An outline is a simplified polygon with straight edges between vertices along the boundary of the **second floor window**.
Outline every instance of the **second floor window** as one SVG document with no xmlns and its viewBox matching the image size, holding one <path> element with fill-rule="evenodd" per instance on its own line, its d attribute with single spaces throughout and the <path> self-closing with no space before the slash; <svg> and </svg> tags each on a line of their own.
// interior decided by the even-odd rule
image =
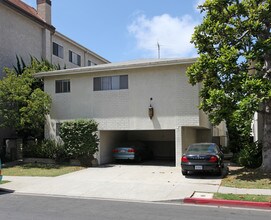
<svg viewBox="0 0 271 220">
<path fill-rule="evenodd" d="M 128 89 L 128 75 L 120 75 L 116 76 L 112 76 L 100 77 L 95 77 L 94 80 L 94 91 L 109 90 L 113 90 Z"/>
<path fill-rule="evenodd" d="M 68 79 L 64 80 L 56 80 L 55 83 L 55 92 L 58 93 L 66 93 L 70 92 L 70 80 Z"/>
<path fill-rule="evenodd" d="M 60 45 L 54 42 L 53 43 L 53 55 L 58 56 L 58 57 L 63 58 L 63 46 Z"/>
<path fill-rule="evenodd" d="M 81 66 L 81 56 L 77 54 L 70 50 L 69 51 L 69 61 L 79 66 Z"/>
<path fill-rule="evenodd" d="M 98 65 L 90 60 L 88 60 L 88 66 L 91 66 Z"/>
</svg>

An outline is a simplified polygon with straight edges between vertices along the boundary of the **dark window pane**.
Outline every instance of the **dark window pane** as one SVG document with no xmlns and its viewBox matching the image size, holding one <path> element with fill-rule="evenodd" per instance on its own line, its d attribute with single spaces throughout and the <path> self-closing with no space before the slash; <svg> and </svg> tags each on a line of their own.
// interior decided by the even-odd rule
<svg viewBox="0 0 271 220">
<path fill-rule="evenodd" d="M 58 45 L 57 44 L 53 42 L 53 55 L 59 56 L 58 55 Z"/>
<path fill-rule="evenodd" d="M 72 51 L 69 50 L 69 61 L 72 62 Z"/>
<path fill-rule="evenodd" d="M 128 75 L 121 75 L 120 78 L 120 89 L 128 89 Z"/>
<path fill-rule="evenodd" d="M 111 90 L 112 88 L 112 84 L 111 77 L 101 77 L 101 90 Z"/>
<path fill-rule="evenodd" d="M 94 91 L 100 91 L 101 89 L 101 77 L 94 78 L 94 82 L 93 80 L 94 84 Z"/>
<path fill-rule="evenodd" d="M 58 56 L 61 58 L 65 57 L 64 56 L 63 47 L 59 45 L 58 48 Z"/>
<path fill-rule="evenodd" d="M 77 55 L 77 65 L 81 66 L 81 56 L 79 55 Z"/>
<path fill-rule="evenodd" d="M 55 91 L 56 93 L 60 93 L 61 91 L 61 82 L 59 81 L 55 81 Z"/>
</svg>

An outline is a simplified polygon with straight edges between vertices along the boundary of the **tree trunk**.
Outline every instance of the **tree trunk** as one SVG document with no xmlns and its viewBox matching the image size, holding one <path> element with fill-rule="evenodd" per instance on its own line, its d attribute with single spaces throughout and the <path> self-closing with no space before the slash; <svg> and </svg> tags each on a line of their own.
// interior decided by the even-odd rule
<svg viewBox="0 0 271 220">
<path fill-rule="evenodd" d="M 263 121 L 263 128 L 264 126 L 263 133 L 263 146 L 262 153 L 263 159 L 261 169 L 266 172 L 271 172 L 271 107 L 270 109 L 271 104 L 271 100 L 270 100 L 265 104 L 264 108 Z"/>
</svg>

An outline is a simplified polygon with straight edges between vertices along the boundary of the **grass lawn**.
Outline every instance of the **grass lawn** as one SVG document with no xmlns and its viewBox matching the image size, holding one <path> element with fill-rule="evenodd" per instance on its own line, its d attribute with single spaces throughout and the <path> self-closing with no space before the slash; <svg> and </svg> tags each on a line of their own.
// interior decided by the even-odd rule
<svg viewBox="0 0 271 220">
<path fill-rule="evenodd" d="M 9 182 L 11 181 L 1 181 L 0 184 L 4 184 Z"/>
<path fill-rule="evenodd" d="M 65 174 L 77 171 L 84 169 L 84 167 L 76 166 L 57 165 L 43 164 L 34 164 L 28 163 L 30 164 L 25 164 L 13 166 L 12 167 L 2 168 L 2 175 L 7 176 L 33 176 L 52 177 L 59 176 Z"/>
<path fill-rule="evenodd" d="M 213 197 L 213 198 L 217 199 L 234 200 L 248 201 L 259 202 L 271 202 L 271 196 L 263 195 L 247 195 L 249 194 L 244 195 L 228 194 L 215 193 Z"/>
<path fill-rule="evenodd" d="M 238 188 L 259 189 L 271 189 L 271 173 L 263 173 L 261 170 L 257 169 L 248 169 L 240 167 L 231 167 L 230 165 L 228 175 L 224 178 L 222 180 L 221 186 L 231 187 Z"/>
</svg>

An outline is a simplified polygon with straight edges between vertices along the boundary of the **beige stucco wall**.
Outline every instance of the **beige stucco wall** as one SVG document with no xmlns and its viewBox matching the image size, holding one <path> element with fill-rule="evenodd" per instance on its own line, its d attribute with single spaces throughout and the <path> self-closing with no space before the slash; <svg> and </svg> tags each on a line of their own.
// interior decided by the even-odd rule
<svg viewBox="0 0 271 220">
<path fill-rule="evenodd" d="M 69 61 L 69 50 L 70 50 L 77 54 L 81 56 L 81 66 L 88 66 L 88 60 L 89 60 L 97 64 L 101 64 L 106 63 L 100 59 L 99 59 L 91 54 L 86 50 L 84 50 L 75 44 L 70 41 L 70 40 L 57 33 L 55 33 L 52 37 L 52 45 L 54 41 L 55 42 L 63 47 L 63 58 L 57 57 L 59 56 L 52 55 L 52 61 L 54 64 L 58 64 L 62 67 L 60 68 L 66 67 L 67 69 L 71 68 L 75 68 L 79 67 L 79 66 Z"/>
<path fill-rule="evenodd" d="M 99 124 L 99 130 L 140 130 L 163 129 L 174 129 L 180 125 L 199 126 L 199 112 L 197 108 L 198 102 L 198 88 L 188 84 L 185 74 L 186 66 L 177 66 L 154 68 L 150 68 L 131 70 L 123 70 L 111 72 L 95 73 L 80 75 L 51 77 L 45 79 L 45 91 L 49 93 L 52 98 L 52 103 L 51 118 L 59 121 L 80 118 L 94 118 Z M 93 91 L 93 77 L 99 76 L 122 75 L 128 74 L 129 85 L 129 89 L 125 90 Z M 55 94 L 55 79 L 71 79 L 71 92 Z M 153 99 L 151 103 L 154 109 L 154 118 L 150 120 L 148 114 L 148 106 L 150 105 L 150 98 Z"/>
<path fill-rule="evenodd" d="M 41 58 L 42 54 L 42 28 L 38 25 L 30 20 L 10 9 L 1 4 L 0 11 L 0 28 L 1 32 L 0 37 L 0 76 L 2 71 L 3 67 L 12 67 L 16 62 L 16 55 L 21 56 L 26 62 L 30 62 L 30 55 Z"/>
</svg>

